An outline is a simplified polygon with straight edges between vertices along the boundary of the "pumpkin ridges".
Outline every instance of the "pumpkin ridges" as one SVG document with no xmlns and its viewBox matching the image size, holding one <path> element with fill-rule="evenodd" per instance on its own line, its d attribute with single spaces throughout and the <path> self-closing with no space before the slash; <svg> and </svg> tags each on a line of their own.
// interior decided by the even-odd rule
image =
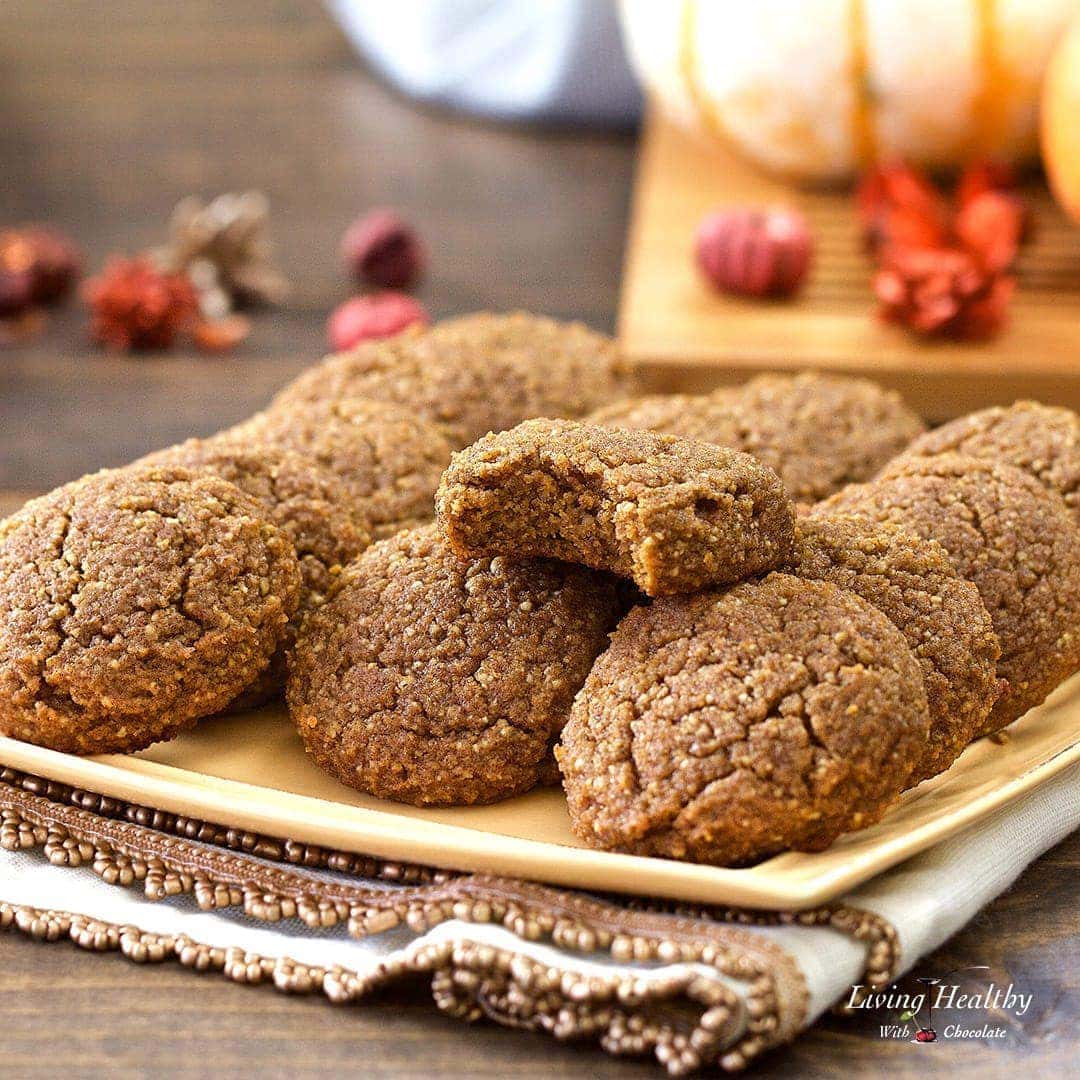
<svg viewBox="0 0 1080 1080">
<path fill-rule="evenodd" d="M 848 29 L 853 85 L 853 102 L 851 120 L 853 154 L 858 167 L 866 168 L 878 159 L 877 137 L 874 119 L 874 99 L 870 89 L 870 77 L 866 19 L 864 0 L 849 0 Z"/>
<path fill-rule="evenodd" d="M 1080 17 L 1076 17 L 1056 47 L 1047 69 L 1041 103 L 1040 131 L 1044 163 L 1050 185 L 1059 203 L 1074 220 L 1080 222 L 1080 125 L 1076 122 L 1080 113 Z"/>
</svg>

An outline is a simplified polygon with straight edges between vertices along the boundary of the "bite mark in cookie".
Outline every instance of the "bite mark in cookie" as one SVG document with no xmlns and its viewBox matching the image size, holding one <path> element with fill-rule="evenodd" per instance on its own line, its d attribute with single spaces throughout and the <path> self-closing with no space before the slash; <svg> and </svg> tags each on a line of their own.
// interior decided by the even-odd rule
<svg viewBox="0 0 1080 1080">
<path fill-rule="evenodd" d="M 681 593 L 762 573 L 779 565 L 792 553 L 794 514 L 778 476 L 746 455 L 711 445 L 648 432 L 601 428 L 573 421 L 535 420 L 484 438 L 454 457 L 437 494 L 438 515 L 452 548 L 463 557 L 498 554 L 514 557 L 541 556 L 576 562 L 632 579 L 648 596 Z"/>
</svg>

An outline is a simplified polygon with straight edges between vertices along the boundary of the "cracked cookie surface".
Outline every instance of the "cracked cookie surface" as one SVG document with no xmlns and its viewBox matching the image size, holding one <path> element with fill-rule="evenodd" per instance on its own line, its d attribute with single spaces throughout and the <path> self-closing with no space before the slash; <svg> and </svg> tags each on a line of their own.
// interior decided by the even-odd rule
<svg viewBox="0 0 1080 1080">
<path fill-rule="evenodd" d="M 572 700 L 620 612 L 619 589 L 613 580 L 575 566 L 549 561 L 512 562 L 500 557 L 462 561 L 449 550 L 434 525 L 401 533 L 370 548 L 346 570 L 332 598 L 306 622 L 293 657 L 287 695 L 290 711 L 315 762 L 344 783 L 380 797 L 418 805 L 486 804 L 522 792 L 551 777 L 551 744 L 564 723 Z"/>
<path fill-rule="evenodd" d="M 268 445 L 234 443 L 220 437 L 208 439 L 192 439 L 141 458 L 134 466 L 178 467 L 219 476 L 258 500 L 269 520 L 284 532 L 293 544 L 300 566 L 302 581 L 299 606 L 270 665 L 229 707 L 234 710 L 255 707 L 276 694 L 285 685 L 286 655 L 293 643 L 300 620 L 322 602 L 341 568 L 372 543 L 370 523 L 337 475 L 304 454 Z"/>
<path fill-rule="evenodd" d="M 834 585 L 775 572 L 761 581 L 686 597 L 665 598 L 633 610 L 620 624 L 577 697 L 556 753 L 563 773 L 573 830 L 586 844 L 607 849 L 723 865 L 743 864 L 789 849 L 821 849 L 843 832 L 872 824 L 898 795 L 922 751 L 929 723 L 920 670 L 902 635 L 878 609 Z"/>
<path fill-rule="evenodd" d="M 742 426 L 740 447 L 774 469 L 782 476 L 792 498 L 800 502 L 817 502 L 850 483 L 867 480 L 925 429 L 925 423 L 895 394 L 868 380 L 806 371 L 795 376 L 762 375 L 743 386 L 735 406 Z"/>
<path fill-rule="evenodd" d="M 812 503 L 826 497 L 848 483 L 868 479 L 926 428 L 897 395 L 866 380 L 814 373 L 793 376 L 764 375 L 739 388 L 726 387 L 707 395 L 650 395 L 619 402 L 590 414 L 588 422 L 609 426 L 648 429 L 725 446 L 751 454 L 778 473 L 793 500 Z"/>
<path fill-rule="evenodd" d="M 131 751 L 172 736 L 198 719 L 221 710 L 267 666 L 295 610 L 300 592 L 300 570 L 289 539 L 265 518 L 257 501 L 221 479 L 176 468 L 150 468 L 105 471 L 80 479 L 32 502 L 0 524 L 0 728 L 5 734 L 63 751 L 81 753 Z"/>
<path fill-rule="evenodd" d="M 1080 667 L 1080 534 L 1061 498 L 1023 471 L 991 460 L 944 454 L 926 458 L 897 459 L 873 482 L 849 487 L 813 509 L 812 514 L 840 511 L 891 523 L 943 545 L 960 575 L 975 584 L 990 615 L 1002 650 L 997 672 L 1008 684 L 977 734 L 995 732 L 1044 700 L 1048 693 Z"/>
<path fill-rule="evenodd" d="M 454 456 L 437 494 L 438 515 L 452 548 L 463 557 L 497 554 L 556 558 L 605 570 L 630 579 L 649 596 L 685 592 L 762 573 L 779 565 L 791 554 L 794 532 L 794 512 L 777 475 L 747 455 L 704 443 L 650 432 L 603 428 L 568 420 L 534 420 L 484 438 Z"/>
<path fill-rule="evenodd" d="M 377 539 L 431 519 L 434 513 L 433 496 L 451 455 L 451 446 L 438 428 L 401 406 L 359 399 L 293 404 L 287 409 L 261 413 L 221 434 L 218 439 L 259 443 L 287 448 L 306 455 L 334 474 L 348 490 L 354 510 L 366 516 Z"/>
<path fill-rule="evenodd" d="M 798 519 L 796 553 L 790 572 L 799 577 L 830 582 L 863 598 L 883 613 L 902 632 L 922 671 L 930 718 L 930 729 L 924 750 L 908 781 L 909 787 L 948 768 L 981 728 L 999 694 L 996 665 L 1001 650 L 989 615 L 975 586 L 959 576 L 943 546 L 893 527 L 850 516 L 821 514 Z"/>
<path fill-rule="evenodd" d="M 604 427 L 652 430 L 661 433 L 741 449 L 741 427 L 735 405 L 739 391 L 733 388 L 725 388 L 710 394 L 654 394 L 628 398 L 596 410 L 584 418 L 584 422 Z"/>
<path fill-rule="evenodd" d="M 998 461 L 1022 469 L 1062 496 L 1076 521 L 1080 525 L 1080 416 L 1069 408 L 1047 406 L 1033 401 L 1019 401 L 1008 407 L 993 407 L 958 418 L 916 439 L 904 452 L 903 457 L 925 457 L 951 452 Z"/>
<path fill-rule="evenodd" d="M 298 402 L 335 401 L 356 397 L 395 403 L 438 425 L 456 449 L 465 446 L 490 431 L 500 431 L 535 416 L 578 416 L 627 393 L 628 379 L 614 341 L 580 323 L 559 321 L 522 312 L 499 314 L 482 312 L 441 321 L 429 330 L 405 334 L 330 357 L 303 374 L 277 394 L 268 411 L 287 408 Z"/>
</svg>

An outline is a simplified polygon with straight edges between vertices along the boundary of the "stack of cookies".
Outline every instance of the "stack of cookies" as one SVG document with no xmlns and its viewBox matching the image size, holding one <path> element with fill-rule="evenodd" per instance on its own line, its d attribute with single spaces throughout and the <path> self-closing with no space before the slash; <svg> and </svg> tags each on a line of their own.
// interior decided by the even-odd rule
<svg viewBox="0 0 1080 1080">
<path fill-rule="evenodd" d="M 613 342 L 583 327 L 520 313 L 466 316 L 324 360 L 283 390 L 264 412 L 210 439 L 191 441 L 59 488 L 0 524 L 0 731 L 65 752 L 129 751 L 172 736 L 201 717 L 266 701 L 282 691 L 313 761 L 350 787 L 419 806 L 489 803 L 562 779 L 575 834 L 594 847 L 727 865 L 745 864 L 787 849 L 814 850 L 878 819 L 904 789 L 947 769 L 972 739 L 1009 724 L 1080 667 L 1080 420 L 1070 411 L 1026 403 L 976 414 L 929 433 L 899 398 L 866 381 L 825 375 L 769 376 L 709 395 L 633 397 Z"/>
</svg>

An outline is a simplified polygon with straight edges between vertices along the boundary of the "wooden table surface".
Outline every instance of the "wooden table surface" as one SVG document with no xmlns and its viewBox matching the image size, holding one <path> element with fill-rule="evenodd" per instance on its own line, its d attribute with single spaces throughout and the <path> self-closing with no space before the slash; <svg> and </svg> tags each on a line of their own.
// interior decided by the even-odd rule
<svg viewBox="0 0 1080 1080">
<path fill-rule="evenodd" d="M 0 222 L 48 220 L 74 233 L 94 268 L 112 251 L 134 252 L 161 240 L 170 209 L 182 195 L 258 187 L 270 194 L 277 256 L 295 286 L 287 307 L 255 317 L 254 333 L 234 358 L 169 355 L 135 359 L 104 358 L 85 342 L 85 314 L 75 302 L 55 313 L 43 337 L 0 353 L 0 488 L 34 492 L 193 434 L 209 433 L 250 413 L 280 384 L 322 353 L 326 312 L 349 293 L 335 245 L 352 214 L 372 204 L 391 203 L 416 221 L 432 250 L 432 267 L 420 293 L 435 315 L 481 308 L 526 307 L 613 327 L 634 152 L 633 137 L 502 128 L 417 109 L 366 75 L 315 0 L 250 0 L 242 5 L 200 0 L 165 7 L 151 0 L 6 0 L 0 9 Z M 308 1075 L 588 1076 L 659 1075 L 657 1068 L 486 1024 L 467 1029 L 433 1011 L 422 983 L 349 1010 L 191 974 L 173 965 L 143 967 L 9 934 L 0 937 L 0 1070 L 11 1076 Z M 957 937 L 918 967 L 927 974 L 978 963 L 1035 995 L 1033 1010 L 1000 1041 L 949 1043 L 924 1049 L 878 1039 L 876 1018 L 832 1019 L 756 1068 L 759 1075 L 822 1077 L 861 1071 L 904 1077 L 935 1075 L 1063 1075 L 1074 1056 L 1079 933 L 1075 897 L 1080 844 L 1075 837 L 1044 857 Z"/>
</svg>

